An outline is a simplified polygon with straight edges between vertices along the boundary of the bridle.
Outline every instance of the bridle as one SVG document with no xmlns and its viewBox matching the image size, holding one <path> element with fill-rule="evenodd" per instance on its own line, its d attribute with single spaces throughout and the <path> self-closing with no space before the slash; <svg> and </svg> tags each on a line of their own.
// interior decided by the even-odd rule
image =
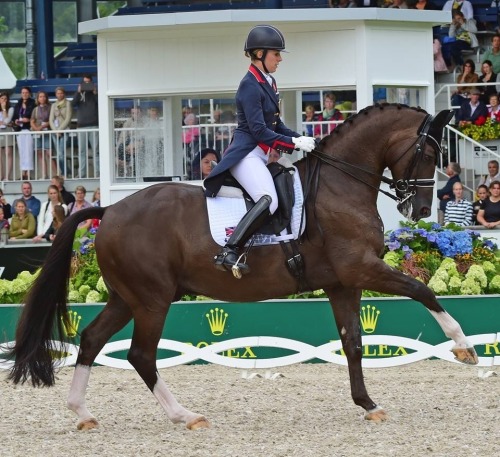
<svg viewBox="0 0 500 457">
<path fill-rule="evenodd" d="M 436 156 L 442 153 L 441 144 L 429 133 L 432 123 L 433 116 L 428 113 L 418 130 L 418 136 L 414 142 L 400 155 L 392 165 L 397 163 L 415 146 L 415 150 L 412 159 L 406 170 L 402 179 L 397 180 L 383 176 L 350 163 L 333 156 L 327 155 L 317 148 L 313 149 L 309 154 L 315 157 L 320 161 L 334 167 L 346 174 L 396 201 L 399 205 L 403 204 L 409 199 L 416 195 L 416 189 L 420 187 L 425 188 L 432 188 L 435 183 L 435 179 L 411 178 L 413 173 L 420 163 L 423 157 L 425 144 L 430 141 L 436 151 Z M 394 191 L 395 195 L 371 184 L 367 182 L 355 174 L 356 170 L 368 175 L 377 176 L 383 182 L 389 185 L 390 189 Z"/>
</svg>

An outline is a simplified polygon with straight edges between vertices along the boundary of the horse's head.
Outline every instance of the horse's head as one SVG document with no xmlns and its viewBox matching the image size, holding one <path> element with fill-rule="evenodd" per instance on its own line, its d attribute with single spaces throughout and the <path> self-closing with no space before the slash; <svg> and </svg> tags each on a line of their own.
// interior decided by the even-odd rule
<svg viewBox="0 0 500 457">
<path fill-rule="evenodd" d="M 416 138 L 414 134 L 404 141 L 398 140 L 390 149 L 388 155 L 391 159 L 389 165 L 393 178 L 393 185 L 398 201 L 398 211 L 408 219 L 415 221 L 430 216 L 433 193 L 435 167 L 438 161 L 438 157 L 441 152 L 441 142 L 443 130 L 453 116 L 453 111 L 445 110 L 434 116 L 426 115 L 416 132 Z M 401 144 L 408 144 L 402 151 Z"/>
</svg>

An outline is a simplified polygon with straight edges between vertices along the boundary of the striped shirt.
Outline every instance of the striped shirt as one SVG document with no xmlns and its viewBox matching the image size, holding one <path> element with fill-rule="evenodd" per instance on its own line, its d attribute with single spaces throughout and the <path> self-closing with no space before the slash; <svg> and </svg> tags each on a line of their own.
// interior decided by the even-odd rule
<svg viewBox="0 0 500 457">
<path fill-rule="evenodd" d="M 445 225 L 448 223 L 454 223 L 460 226 L 468 226 L 472 225 L 473 208 L 472 203 L 463 199 L 458 201 L 456 200 L 452 200 L 448 201 L 446 207 L 445 211 L 444 220 Z"/>
</svg>

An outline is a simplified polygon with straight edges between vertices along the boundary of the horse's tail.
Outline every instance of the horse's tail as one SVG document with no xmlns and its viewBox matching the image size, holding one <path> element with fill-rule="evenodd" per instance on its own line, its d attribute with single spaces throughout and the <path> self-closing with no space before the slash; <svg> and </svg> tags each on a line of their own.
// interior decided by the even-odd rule
<svg viewBox="0 0 500 457">
<path fill-rule="evenodd" d="M 16 384 L 26 382 L 29 378 L 34 386 L 50 386 L 54 384 L 54 359 L 61 348 L 54 340 L 58 340 L 64 343 L 68 339 L 62 329 L 68 318 L 67 311 L 67 304 L 68 286 L 70 274 L 73 242 L 78 223 L 88 219 L 101 219 L 106 208 L 94 207 L 81 210 L 66 219 L 58 231 L 53 244 L 48 253 L 40 273 L 34 282 L 25 298 L 25 303 L 16 329 L 15 342 L 9 353 L 8 357 L 15 360 L 8 377 Z"/>
</svg>

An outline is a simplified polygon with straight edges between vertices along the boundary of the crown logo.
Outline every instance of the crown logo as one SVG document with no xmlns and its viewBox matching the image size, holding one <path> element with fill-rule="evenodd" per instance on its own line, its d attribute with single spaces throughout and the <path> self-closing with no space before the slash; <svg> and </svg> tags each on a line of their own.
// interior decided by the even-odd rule
<svg viewBox="0 0 500 457">
<path fill-rule="evenodd" d="M 71 338 L 75 337 L 77 334 L 81 319 L 81 316 L 75 311 L 69 311 L 66 316 L 67 317 L 61 316 L 61 320 L 63 324 L 63 331 L 65 335 Z"/>
<path fill-rule="evenodd" d="M 373 333 L 375 330 L 380 312 L 375 306 L 371 305 L 367 305 L 366 308 L 364 305 L 361 309 L 361 314 L 360 319 L 363 331 L 366 333 Z"/>
<path fill-rule="evenodd" d="M 225 313 L 223 309 L 215 308 L 210 310 L 210 313 L 206 313 L 206 317 L 209 323 L 212 334 L 216 336 L 220 336 L 224 332 L 224 328 L 228 317 L 228 313 Z"/>
</svg>

